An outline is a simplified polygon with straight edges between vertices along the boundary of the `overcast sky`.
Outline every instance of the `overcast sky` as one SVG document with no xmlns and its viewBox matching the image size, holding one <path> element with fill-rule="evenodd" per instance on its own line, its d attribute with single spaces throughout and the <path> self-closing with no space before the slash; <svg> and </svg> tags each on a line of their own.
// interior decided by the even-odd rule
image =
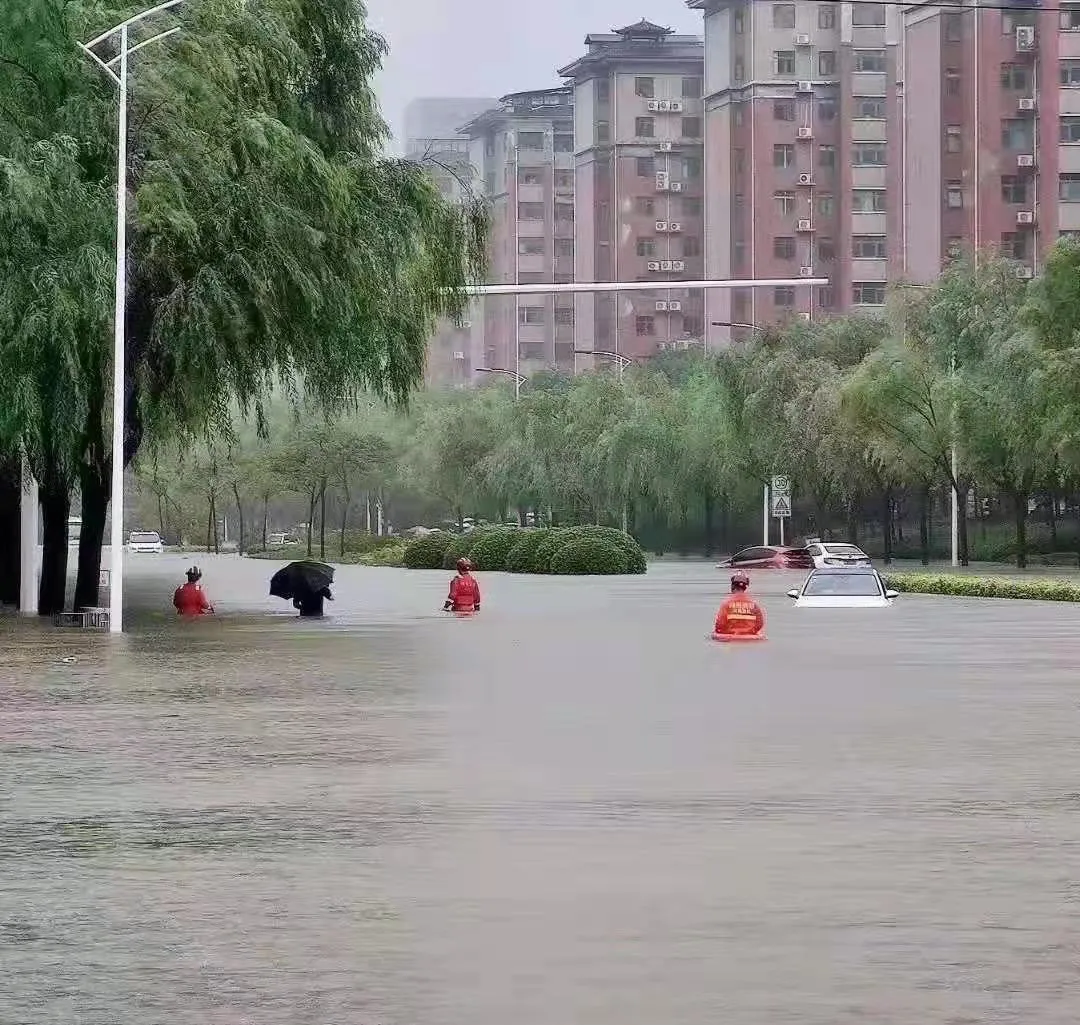
<svg viewBox="0 0 1080 1025">
<path fill-rule="evenodd" d="M 541 3 L 523 3 L 518 0 L 367 0 L 370 25 L 385 36 L 391 49 L 378 84 L 384 113 L 396 131 L 400 131 L 403 108 L 410 100 L 422 96 L 491 96 L 559 84 L 554 71 L 582 53 L 584 36 L 589 32 L 606 32 L 644 18 L 682 32 L 702 32 L 701 12 L 687 10 L 682 0 L 545 0 Z"/>
</svg>

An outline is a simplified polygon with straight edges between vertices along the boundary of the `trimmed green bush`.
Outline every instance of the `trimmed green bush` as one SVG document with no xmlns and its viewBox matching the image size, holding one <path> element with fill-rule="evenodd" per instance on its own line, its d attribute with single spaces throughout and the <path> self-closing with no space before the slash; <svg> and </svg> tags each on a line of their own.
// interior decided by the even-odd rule
<svg viewBox="0 0 1080 1025">
<path fill-rule="evenodd" d="M 532 572 L 533 559 L 537 548 L 551 533 L 549 528 L 522 530 L 517 532 L 515 542 L 508 552 L 505 561 L 505 571 L 513 573 L 528 573 Z"/>
<path fill-rule="evenodd" d="M 1049 578 L 997 578 L 950 574 L 911 573 L 890 575 L 885 578 L 887 587 L 899 592 L 964 597 L 1080 602 L 1080 586 L 1069 581 Z"/>
<path fill-rule="evenodd" d="M 646 573 L 647 565 L 645 555 L 639 543 L 628 533 L 616 528 L 603 526 L 583 526 L 572 529 L 575 536 L 594 538 L 605 540 L 618 546 L 626 555 L 628 562 L 628 573 L 641 574 Z"/>
<path fill-rule="evenodd" d="M 379 567 L 400 567 L 404 566 L 405 553 L 408 545 L 400 541 L 395 545 L 383 545 L 367 552 L 356 554 L 347 554 L 346 561 L 360 565 Z"/>
<path fill-rule="evenodd" d="M 597 537 L 578 537 L 570 540 L 559 548 L 551 559 L 550 572 L 557 575 L 619 575 L 628 573 L 629 567 L 629 560 L 621 547 L 607 540 Z"/>
<path fill-rule="evenodd" d="M 417 569 L 438 569 L 442 567 L 444 554 L 451 543 L 452 536 L 440 531 L 428 534 L 417 538 L 407 544 L 404 551 L 403 564 L 406 568 Z"/>
<path fill-rule="evenodd" d="M 486 533 L 473 545 L 468 556 L 478 571 L 504 571 L 508 553 L 518 540 L 519 530 L 512 528 L 496 529 Z"/>
<path fill-rule="evenodd" d="M 535 574 L 546 574 L 551 572 L 551 562 L 554 555 L 571 536 L 570 532 L 571 528 L 551 528 L 544 539 L 540 541 L 534 551 L 530 571 Z"/>
<path fill-rule="evenodd" d="M 464 557 L 469 557 L 475 545 L 489 530 L 476 529 L 467 533 L 451 535 L 451 541 L 445 551 L 441 565 L 442 569 L 454 569 L 458 560 Z"/>
</svg>

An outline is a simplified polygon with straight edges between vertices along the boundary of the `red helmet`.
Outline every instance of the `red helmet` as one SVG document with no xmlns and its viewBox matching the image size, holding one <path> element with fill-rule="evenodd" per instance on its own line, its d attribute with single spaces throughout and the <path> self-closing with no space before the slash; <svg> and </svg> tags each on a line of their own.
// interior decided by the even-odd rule
<svg viewBox="0 0 1080 1025">
<path fill-rule="evenodd" d="M 465 558 L 462 558 L 457 561 L 456 566 L 458 572 L 463 573 L 470 571 L 472 569 L 472 565 L 469 559 Z"/>
<path fill-rule="evenodd" d="M 731 578 L 731 586 L 733 591 L 743 591 L 748 589 L 750 582 L 749 576 L 744 571 L 736 571 Z"/>
</svg>

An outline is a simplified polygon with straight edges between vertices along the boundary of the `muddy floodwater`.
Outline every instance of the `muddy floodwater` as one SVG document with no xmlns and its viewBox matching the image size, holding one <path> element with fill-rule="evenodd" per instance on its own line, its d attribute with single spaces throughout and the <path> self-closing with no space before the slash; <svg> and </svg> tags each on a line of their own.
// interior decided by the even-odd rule
<svg viewBox="0 0 1080 1025">
<path fill-rule="evenodd" d="M 765 645 L 718 645 L 706 640 L 726 576 L 708 565 L 656 565 L 644 579 L 586 580 L 486 576 L 483 614 L 464 621 L 439 615 L 449 574 L 356 568 L 339 570 L 331 620 L 304 623 L 265 590 L 275 564 L 223 557 L 200 559 L 218 618 L 179 623 L 167 608 L 185 560 L 150 556 L 130 560 L 131 633 L 120 640 L 0 619 L 0 1024 L 24 1025 L 1076 1025 L 1080 1007 L 1080 607 L 904 596 L 887 611 L 792 610 L 785 575 L 755 578 L 769 618 Z"/>
</svg>

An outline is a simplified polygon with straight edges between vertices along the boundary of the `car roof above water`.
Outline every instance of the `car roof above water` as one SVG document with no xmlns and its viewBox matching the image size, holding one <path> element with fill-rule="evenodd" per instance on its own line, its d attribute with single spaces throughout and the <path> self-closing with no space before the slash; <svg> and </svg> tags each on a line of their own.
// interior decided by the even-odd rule
<svg viewBox="0 0 1080 1025">
<path fill-rule="evenodd" d="M 829 566 L 818 568 L 813 571 L 813 575 L 840 575 L 863 574 L 876 574 L 877 572 L 873 566 L 861 565 L 863 566 Z"/>
</svg>

